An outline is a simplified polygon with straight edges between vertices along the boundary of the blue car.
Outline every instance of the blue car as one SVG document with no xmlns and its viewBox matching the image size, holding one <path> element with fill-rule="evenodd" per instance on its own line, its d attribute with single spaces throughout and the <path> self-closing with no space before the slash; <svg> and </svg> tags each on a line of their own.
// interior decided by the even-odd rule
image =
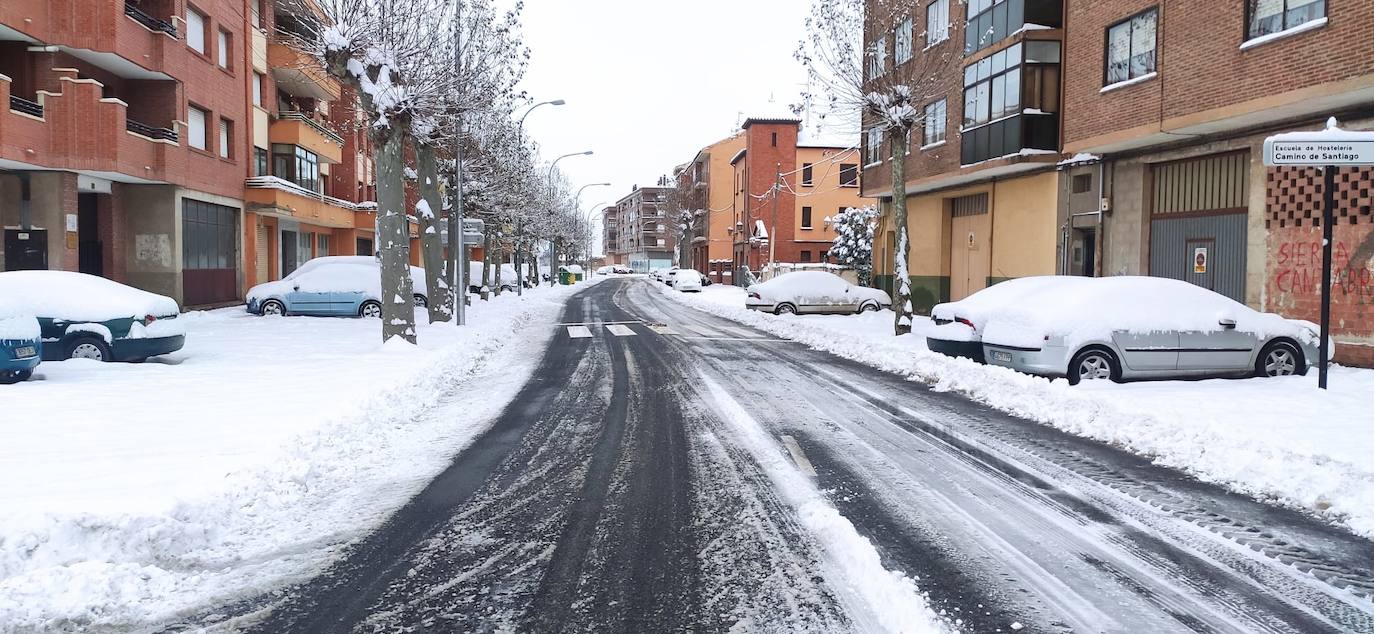
<svg viewBox="0 0 1374 634">
<path fill-rule="evenodd" d="M 380 266 L 374 258 L 363 256 L 328 256 L 311 260 L 281 280 L 254 286 L 247 294 L 247 312 L 258 315 L 281 315 L 381 317 Z M 424 269 L 410 266 L 414 291 L 413 302 L 416 307 L 427 307 L 427 298 L 424 292 L 426 281 Z"/>
<path fill-rule="evenodd" d="M 23 381 L 31 377 L 34 369 L 40 364 L 42 352 L 41 331 L 38 321 L 30 316 L 0 317 L 0 384 L 10 384 Z"/>
<path fill-rule="evenodd" d="M 143 291 L 104 278 L 75 272 L 39 270 L 0 272 L 0 310 L 8 314 L 34 315 L 44 344 L 39 352 L 44 361 L 83 359 L 107 362 L 137 362 L 178 351 L 185 343 L 185 321 L 179 318 L 179 306 L 172 298 Z"/>
</svg>

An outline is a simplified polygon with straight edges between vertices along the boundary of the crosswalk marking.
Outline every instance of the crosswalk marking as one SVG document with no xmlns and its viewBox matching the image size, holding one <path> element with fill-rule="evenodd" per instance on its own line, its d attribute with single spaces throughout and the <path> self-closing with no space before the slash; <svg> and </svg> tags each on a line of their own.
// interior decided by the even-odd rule
<svg viewBox="0 0 1374 634">
<path fill-rule="evenodd" d="M 581 338 L 590 338 L 593 336 L 591 330 L 585 326 L 568 326 L 567 330 L 570 338 L 576 339 Z"/>
<path fill-rule="evenodd" d="M 635 332 L 627 326 L 623 325 L 606 325 L 607 330 L 618 337 L 635 336 Z"/>
</svg>

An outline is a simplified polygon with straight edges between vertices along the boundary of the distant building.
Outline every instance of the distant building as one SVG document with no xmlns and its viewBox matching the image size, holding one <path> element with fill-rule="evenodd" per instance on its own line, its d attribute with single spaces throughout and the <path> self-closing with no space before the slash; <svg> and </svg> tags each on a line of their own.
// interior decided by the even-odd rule
<svg viewBox="0 0 1374 634">
<path fill-rule="evenodd" d="M 616 203 L 611 214 L 602 214 L 607 220 L 607 231 L 612 224 L 619 230 L 613 238 L 617 249 L 606 248 L 607 258 L 613 258 L 638 272 L 646 272 L 652 269 L 672 267 L 676 262 L 675 251 L 677 246 L 674 238 L 675 232 L 670 231 L 667 205 L 669 188 L 665 186 L 639 188 L 637 185 L 632 192 Z"/>
</svg>

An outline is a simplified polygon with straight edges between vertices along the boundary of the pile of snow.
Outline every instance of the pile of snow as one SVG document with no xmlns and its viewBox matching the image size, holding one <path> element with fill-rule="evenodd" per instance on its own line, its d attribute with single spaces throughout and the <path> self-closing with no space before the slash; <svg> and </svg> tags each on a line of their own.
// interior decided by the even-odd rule
<svg viewBox="0 0 1374 634">
<path fill-rule="evenodd" d="M 564 265 L 559 267 L 559 270 L 565 272 L 576 275 L 580 275 L 584 274 L 584 269 L 580 265 L 573 264 L 569 265 Z"/>
<path fill-rule="evenodd" d="M 181 316 L 197 333 L 182 351 L 142 365 L 72 361 L 42 364 L 34 380 L 5 389 L 4 440 L 0 447 L 0 599 L 0 631 L 92 630 L 155 631 L 196 610 L 245 598 L 320 571 L 350 542 L 375 527 L 439 472 L 497 416 L 537 364 L 543 346 L 565 302 L 580 286 L 546 288 L 473 305 L 468 328 L 426 323 L 424 311 L 417 312 L 419 348 L 398 341 L 381 345 L 377 320 L 250 316 L 240 307 Z"/>
<path fill-rule="evenodd" d="M 122 318 L 142 319 L 149 315 L 160 317 L 177 315 L 180 309 L 174 299 L 140 290 L 100 277 L 74 272 L 40 270 L 36 271 L 16 271 L 0 273 L 0 314 L 24 314 L 67 321 L 103 321 Z"/>
<path fill-rule="evenodd" d="M 893 314 L 888 311 L 852 316 L 775 316 L 744 309 L 744 290 L 719 284 L 693 296 L 669 292 L 666 297 L 836 355 L 930 384 L 936 390 L 956 392 L 1008 413 L 1111 444 L 1237 491 L 1324 517 L 1364 537 L 1374 538 L 1374 427 L 1374 409 L 1369 408 L 1369 395 L 1374 393 L 1374 370 L 1334 367 L 1328 391 L 1316 388 L 1316 371 L 1304 377 L 1163 381 L 1123 384 L 1097 381 L 1071 388 L 1065 380 L 1051 380 L 929 352 L 924 338 L 935 330 L 933 321 L 916 317 L 912 335 L 892 336 Z"/>
</svg>

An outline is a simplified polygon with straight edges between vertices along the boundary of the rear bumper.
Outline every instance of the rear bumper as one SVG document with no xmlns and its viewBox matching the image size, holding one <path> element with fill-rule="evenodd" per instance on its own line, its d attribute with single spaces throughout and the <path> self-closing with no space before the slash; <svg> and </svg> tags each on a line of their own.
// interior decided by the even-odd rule
<svg viewBox="0 0 1374 634">
<path fill-rule="evenodd" d="M 139 360 L 176 352 L 184 347 L 185 335 L 177 335 L 172 337 L 116 340 L 112 346 L 112 355 L 115 361 L 124 361 Z"/>
<path fill-rule="evenodd" d="M 753 310 L 771 313 L 776 311 L 776 304 L 762 303 L 746 302 L 745 307 L 750 310 Z"/>
<path fill-rule="evenodd" d="M 1041 349 L 1028 349 L 988 344 L 983 344 L 983 354 L 987 365 L 1007 367 L 1024 373 L 1050 377 L 1062 377 L 1066 375 L 1068 364 L 1068 349 L 1060 346 L 1047 346 Z"/>
<path fill-rule="evenodd" d="M 34 341 L 10 342 L 0 347 L 0 374 L 11 374 L 33 370 L 41 363 L 43 347 L 41 341 L 33 340 Z M 13 356 L 17 348 L 31 346 L 37 351 L 35 355 L 18 359 Z"/>
<path fill-rule="evenodd" d="M 954 357 L 967 358 L 985 364 L 983 344 L 979 341 L 955 341 L 926 337 L 927 346 L 931 351 Z"/>
</svg>

